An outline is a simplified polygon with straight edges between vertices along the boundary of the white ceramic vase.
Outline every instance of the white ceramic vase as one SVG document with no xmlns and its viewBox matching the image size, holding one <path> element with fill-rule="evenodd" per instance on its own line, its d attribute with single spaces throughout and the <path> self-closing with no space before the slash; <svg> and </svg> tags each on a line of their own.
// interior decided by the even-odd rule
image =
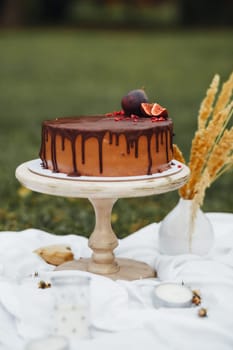
<svg viewBox="0 0 233 350">
<path fill-rule="evenodd" d="M 159 230 L 159 249 L 161 253 L 169 255 L 189 254 L 206 255 L 211 249 L 214 242 L 214 234 L 212 225 L 207 217 L 199 207 L 194 220 L 192 218 L 192 200 L 185 200 L 181 198 L 176 206 L 162 221 Z"/>
</svg>

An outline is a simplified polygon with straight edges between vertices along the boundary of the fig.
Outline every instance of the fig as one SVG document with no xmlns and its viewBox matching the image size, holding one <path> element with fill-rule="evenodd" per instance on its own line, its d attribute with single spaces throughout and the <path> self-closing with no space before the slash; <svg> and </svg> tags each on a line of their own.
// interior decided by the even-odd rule
<svg viewBox="0 0 233 350">
<path fill-rule="evenodd" d="M 152 116 L 151 109 L 152 111 L 153 103 L 141 103 L 141 111 L 145 117 Z"/>
<path fill-rule="evenodd" d="M 168 114 L 166 108 L 163 107 L 157 103 L 141 103 L 141 108 L 142 114 L 146 117 L 154 117 L 158 118 L 160 117 L 167 118 L 168 116 Z"/>
<path fill-rule="evenodd" d="M 141 103 L 143 103 L 148 102 L 148 98 L 144 90 L 142 89 L 137 89 L 131 91 L 121 99 L 121 105 L 126 114 L 135 114 L 139 116 L 142 116 L 141 107 Z"/>
<path fill-rule="evenodd" d="M 168 114 L 166 108 L 163 107 L 157 103 L 154 103 L 152 107 L 151 112 L 152 116 L 156 116 L 157 117 L 161 116 L 165 118 L 169 117 L 168 116 Z"/>
</svg>

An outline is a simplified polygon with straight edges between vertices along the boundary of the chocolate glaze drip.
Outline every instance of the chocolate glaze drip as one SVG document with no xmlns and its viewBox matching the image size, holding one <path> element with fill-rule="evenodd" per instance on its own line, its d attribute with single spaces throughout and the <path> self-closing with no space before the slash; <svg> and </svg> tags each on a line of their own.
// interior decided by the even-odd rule
<svg viewBox="0 0 233 350">
<path fill-rule="evenodd" d="M 65 149 L 65 138 L 63 134 L 62 136 L 62 151 L 66 150 Z"/>
<path fill-rule="evenodd" d="M 42 166 L 46 169 L 48 168 L 48 164 L 46 158 L 46 153 L 45 144 L 48 140 L 48 132 L 46 128 L 42 128 L 42 139 L 40 152 L 39 154 L 42 161 Z"/>
<path fill-rule="evenodd" d="M 151 139 L 152 135 L 150 133 L 147 137 L 147 144 L 148 160 L 148 167 L 147 174 L 150 175 L 151 173 L 152 162 L 151 149 Z M 156 135 L 156 139 L 158 136 L 159 135 Z"/>
<path fill-rule="evenodd" d="M 161 122 L 152 123 L 148 118 L 141 118 L 136 128 L 132 121 L 126 123 L 124 120 L 117 122 L 112 118 L 108 118 L 104 116 L 98 116 L 96 117 L 62 118 L 51 121 L 44 122 L 42 128 L 42 141 L 39 155 L 42 160 L 42 164 L 44 168 L 48 168 L 48 162 L 46 158 L 46 147 L 45 145 L 48 140 L 48 134 L 51 138 L 51 160 L 54 173 L 55 172 L 59 172 L 56 154 L 56 137 L 61 136 L 61 147 L 63 151 L 65 148 L 65 139 L 70 140 L 72 153 L 73 171 L 70 175 L 75 176 L 80 176 L 76 159 L 76 141 L 78 136 L 81 136 L 81 158 L 82 164 L 85 164 L 85 142 L 91 137 L 96 138 L 98 142 L 99 164 L 99 170 L 100 174 L 103 173 L 103 156 L 102 152 L 103 146 L 103 139 L 106 133 L 109 133 L 109 144 L 112 144 L 114 137 L 116 146 L 119 145 L 119 139 L 120 135 L 124 135 L 126 142 L 126 152 L 129 154 L 133 148 L 135 158 L 138 158 L 138 146 L 140 137 L 145 136 L 147 140 L 147 146 L 148 162 L 147 175 L 151 174 L 152 164 L 151 144 L 153 135 L 155 135 L 155 152 L 159 153 L 159 145 L 165 142 L 166 148 L 166 154 L 167 162 L 169 162 L 169 150 L 172 150 L 173 125 L 171 119 Z M 91 120 L 91 118 L 96 119 L 95 128 L 89 128 L 85 126 L 85 121 Z M 79 123 L 79 119 L 84 121 L 80 122 Z"/>
<path fill-rule="evenodd" d="M 53 169 L 54 172 L 58 172 L 59 171 L 57 166 L 56 149 L 56 135 L 57 134 L 53 133 L 51 135 L 51 155 L 52 159 Z"/>
</svg>

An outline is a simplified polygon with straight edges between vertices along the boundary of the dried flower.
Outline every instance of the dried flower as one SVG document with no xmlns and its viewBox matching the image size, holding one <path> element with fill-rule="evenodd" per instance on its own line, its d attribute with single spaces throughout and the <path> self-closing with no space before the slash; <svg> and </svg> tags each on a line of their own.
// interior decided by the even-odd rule
<svg viewBox="0 0 233 350">
<path fill-rule="evenodd" d="M 207 317 L 207 309 L 205 308 L 200 308 L 198 311 L 198 316 L 201 317 Z"/>
<path fill-rule="evenodd" d="M 197 305 L 197 306 L 201 304 L 201 298 L 197 296 L 193 296 L 192 301 L 193 304 Z"/>
<path fill-rule="evenodd" d="M 73 260 L 74 256 L 72 251 L 70 247 L 64 244 L 58 244 L 56 245 L 50 245 L 41 247 L 35 250 L 34 253 L 38 254 L 40 257 L 48 263 L 57 266 L 67 261 Z"/>
<path fill-rule="evenodd" d="M 38 284 L 38 288 L 44 289 L 49 288 L 51 287 L 51 283 L 43 281 L 42 279 Z"/>
<path fill-rule="evenodd" d="M 196 296 L 201 297 L 201 294 L 199 290 L 192 290 L 193 295 Z"/>
<path fill-rule="evenodd" d="M 193 290 L 192 292 L 193 294 L 192 303 L 198 306 L 199 305 L 201 304 L 201 295 L 199 290 Z"/>
<path fill-rule="evenodd" d="M 206 190 L 210 185 L 224 173 L 233 167 L 233 127 L 228 128 L 229 122 L 233 113 L 233 102 L 232 98 L 233 88 L 233 72 L 227 81 L 223 84 L 218 96 L 219 84 L 220 79 L 218 75 L 215 75 L 208 90 L 204 99 L 201 104 L 198 116 L 198 127 L 193 139 L 191 147 L 189 163 L 190 173 L 190 177 L 188 181 L 179 191 L 180 196 L 185 199 L 193 199 L 193 212 L 192 216 L 194 220 L 198 208 L 203 204 Z M 174 145 L 174 158 L 185 163 L 183 156 L 177 145 Z"/>
</svg>

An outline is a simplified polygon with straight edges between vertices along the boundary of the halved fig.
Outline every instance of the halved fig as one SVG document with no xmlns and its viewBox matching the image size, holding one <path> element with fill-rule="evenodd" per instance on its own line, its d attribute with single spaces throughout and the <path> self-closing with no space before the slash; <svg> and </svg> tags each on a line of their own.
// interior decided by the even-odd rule
<svg viewBox="0 0 233 350">
<path fill-rule="evenodd" d="M 163 107 L 157 103 L 154 103 L 151 109 L 151 115 L 157 117 L 162 116 L 166 118 L 168 115 L 166 108 Z"/>
<path fill-rule="evenodd" d="M 152 103 L 141 103 L 141 110 L 144 116 L 152 116 L 152 115 L 151 111 L 154 104 Z"/>
</svg>

